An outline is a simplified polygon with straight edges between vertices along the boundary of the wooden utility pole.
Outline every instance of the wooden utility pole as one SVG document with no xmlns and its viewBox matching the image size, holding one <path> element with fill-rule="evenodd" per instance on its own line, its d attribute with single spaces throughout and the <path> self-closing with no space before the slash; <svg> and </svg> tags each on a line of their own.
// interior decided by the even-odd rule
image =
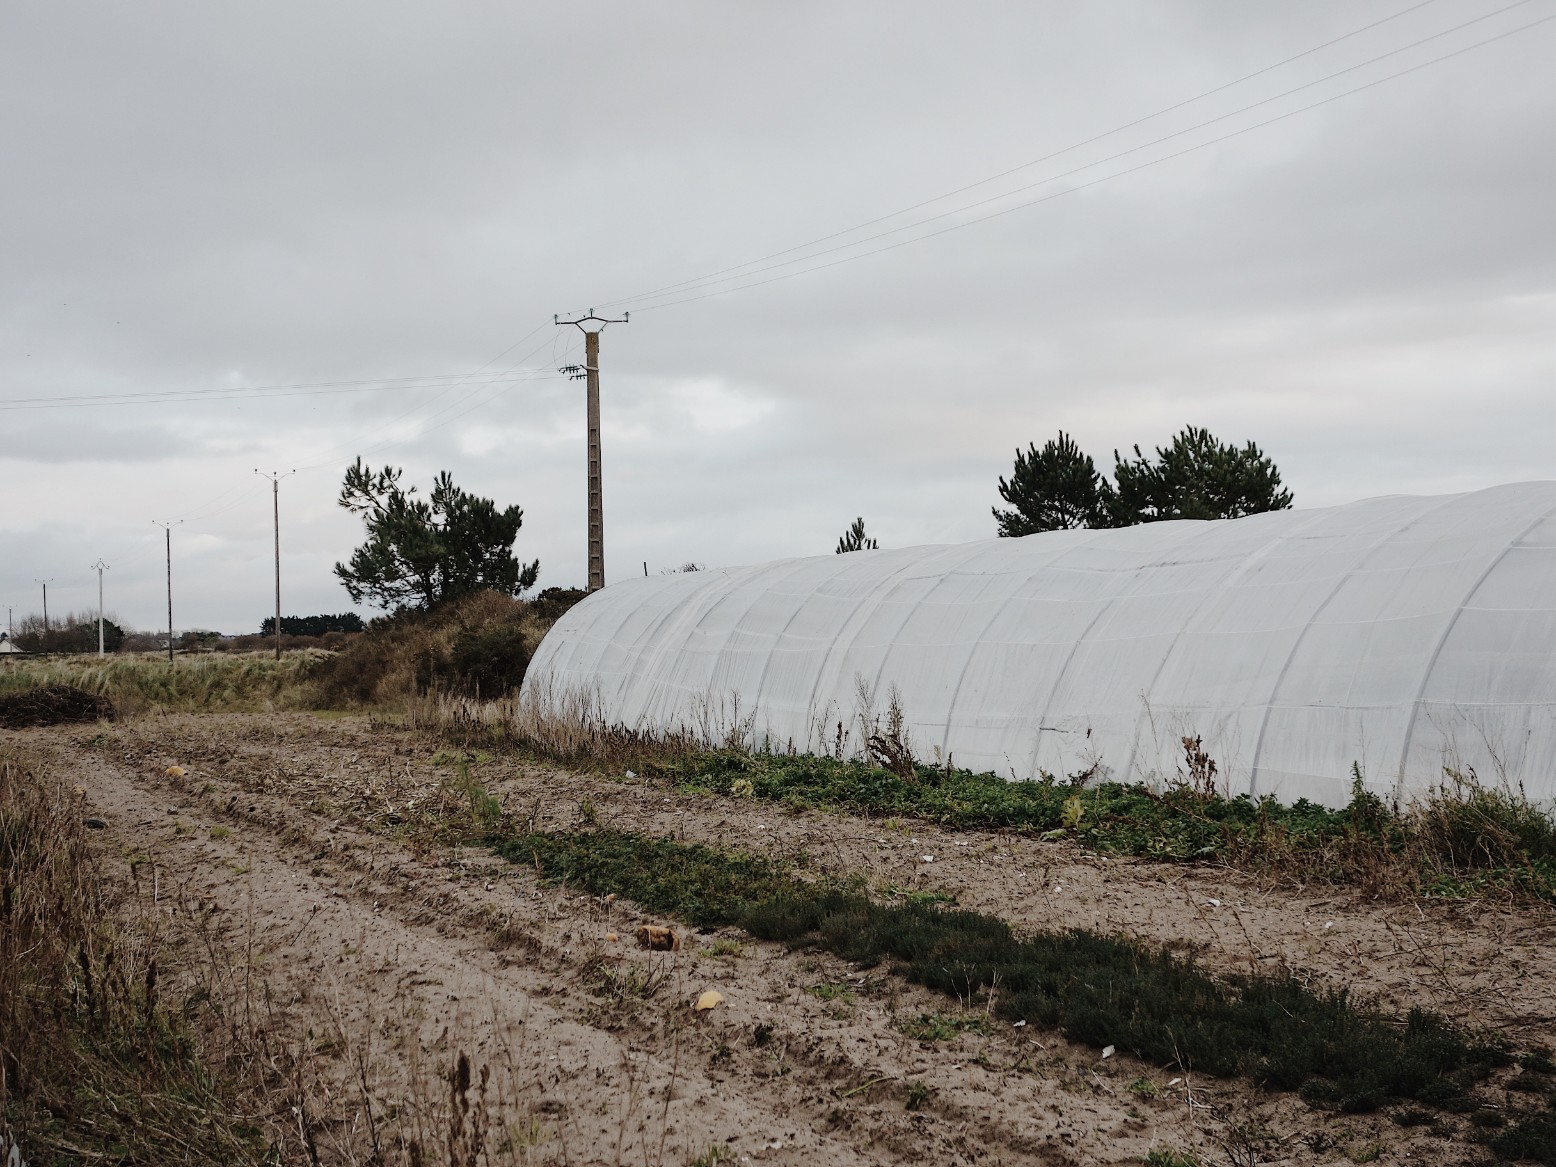
<svg viewBox="0 0 1556 1167">
<path fill-rule="evenodd" d="M 104 617 L 103 588 L 103 573 L 109 567 L 100 559 L 90 567 L 99 573 L 99 600 L 98 635 L 99 644 L 98 649 L 100 658 L 105 656 Z"/>
<path fill-rule="evenodd" d="M 274 547 L 275 575 L 275 622 L 273 631 L 275 643 L 274 652 L 276 661 L 281 660 L 281 599 L 280 576 L 279 527 L 279 482 L 282 478 L 294 473 L 295 470 L 284 472 L 277 471 L 265 472 L 256 468 L 255 473 L 270 479 L 273 486 Z"/>
<path fill-rule="evenodd" d="M 50 579 L 35 579 L 42 587 L 43 620 L 44 624 L 44 634 L 46 638 L 50 630 L 49 623 L 47 603 L 47 582 L 53 582 L 52 578 Z M 45 651 L 47 651 L 46 640 L 45 641 Z"/>
<path fill-rule="evenodd" d="M 168 647 L 168 657 L 170 664 L 174 663 L 174 643 L 172 597 L 171 582 L 171 527 L 180 524 L 184 520 L 166 521 L 159 521 L 153 520 L 154 525 L 164 526 L 166 539 L 167 589 L 167 605 L 169 632 Z"/>
<path fill-rule="evenodd" d="M 586 378 L 587 396 L 587 524 L 588 593 L 604 587 L 603 508 L 603 489 L 599 384 L 599 335 L 609 323 L 627 323 L 630 317 L 628 312 L 619 320 L 600 318 L 591 310 L 589 315 L 564 322 L 556 315 L 553 320 L 557 325 L 570 324 L 579 327 L 585 333 L 585 362 L 583 366 L 567 366 L 561 370 L 576 379 L 580 376 Z"/>
</svg>

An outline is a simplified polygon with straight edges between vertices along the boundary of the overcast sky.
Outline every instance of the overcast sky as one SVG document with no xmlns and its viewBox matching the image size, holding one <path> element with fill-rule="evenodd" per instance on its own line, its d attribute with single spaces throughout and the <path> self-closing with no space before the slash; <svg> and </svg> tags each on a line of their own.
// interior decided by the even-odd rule
<svg viewBox="0 0 1556 1167">
<path fill-rule="evenodd" d="M 631 309 L 602 339 L 607 579 L 694 561 L 717 566 L 828 552 L 855 515 L 888 547 L 993 537 L 990 509 L 1017 447 L 1067 431 L 1104 466 L 1135 442 L 1150 450 L 1190 422 L 1271 455 L 1301 508 L 1391 493 L 1446 493 L 1556 474 L 1556 0 L 1042 2 L 344 3 L 7 0 L 0 26 L 0 604 L 33 613 L 47 577 L 51 613 L 95 605 L 94 559 L 107 561 L 108 608 L 133 628 L 164 625 L 163 533 L 152 520 L 173 520 L 174 625 L 252 631 L 271 608 L 271 488 L 253 469 L 299 469 L 281 485 L 284 610 L 301 615 L 350 607 L 330 567 L 361 541 L 361 523 L 335 505 L 343 469 L 359 452 L 424 484 L 444 468 L 465 488 L 526 510 L 518 553 L 541 561 L 540 585 L 580 586 L 584 579 L 584 391 L 554 369 L 579 357 L 578 330 L 552 326 L 552 313 Z"/>
</svg>

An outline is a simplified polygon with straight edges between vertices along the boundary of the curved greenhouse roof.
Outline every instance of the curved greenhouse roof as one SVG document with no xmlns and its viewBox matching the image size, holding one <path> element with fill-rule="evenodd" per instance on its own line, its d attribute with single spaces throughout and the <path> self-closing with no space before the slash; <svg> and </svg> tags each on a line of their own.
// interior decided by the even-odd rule
<svg viewBox="0 0 1556 1167">
<path fill-rule="evenodd" d="M 1200 737 L 1227 792 L 1345 803 L 1354 762 L 1374 792 L 1402 800 L 1442 781 L 1443 767 L 1474 768 L 1483 780 L 1523 783 L 1534 799 L 1556 799 L 1556 482 L 1534 482 L 1441 497 L 1384 497 L 1326 509 L 1273 512 L 1235 520 L 1163 522 L 1121 529 L 1060 531 L 1013 539 L 833 555 L 623 582 L 592 595 L 568 612 L 544 639 L 524 684 L 526 700 L 586 693 L 609 722 L 646 729 L 688 726 L 719 733 L 748 719 L 755 742 L 817 750 L 831 746 L 840 720 L 857 743 L 860 717 L 881 716 L 895 691 L 917 755 L 1018 777 L 1075 773 L 1095 764 L 1104 778 L 1155 781 L 1174 778 L 1184 764 L 1183 737 Z"/>
</svg>

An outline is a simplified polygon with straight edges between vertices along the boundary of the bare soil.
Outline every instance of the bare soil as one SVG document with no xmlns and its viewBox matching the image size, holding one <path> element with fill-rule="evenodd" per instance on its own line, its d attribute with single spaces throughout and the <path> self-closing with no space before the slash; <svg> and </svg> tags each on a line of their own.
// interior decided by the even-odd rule
<svg viewBox="0 0 1556 1167">
<path fill-rule="evenodd" d="M 359 1163 L 417 1138 L 432 1164 L 452 1160 L 484 1122 L 495 1163 L 684 1165 L 723 1146 L 733 1162 L 785 1164 L 1141 1164 L 1153 1148 L 1192 1152 L 1207 1163 L 1486 1163 L 1463 1119 L 1404 1129 L 1384 1115 L 1332 1115 L 1285 1096 L 1073 1045 L 1056 1034 L 989 1019 L 887 975 L 734 934 L 688 934 L 682 924 L 540 882 L 533 871 L 472 848 L 429 842 L 436 813 L 451 806 L 449 748 L 410 732 L 350 717 L 152 714 L 126 723 L 25 730 L 7 736 L 83 791 L 111 865 L 183 943 L 186 980 L 207 983 L 227 1025 L 246 1027 L 263 1048 L 290 1048 L 298 1098 L 261 1116 L 289 1162 Z M 1501 903 L 1372 902 L 1337 887 L 1283 887 L 1236 871 L 1115 859 L 1024 836 L 784 809 L 751 801 L 683 795 L 635 780 L 574 773 L 510 758 L 478 759 L 468 773 L 520 821 L 541 829 L 603 826 L 806 858 L 815 868 L 867 875 L 876 890 L 932 891 L 1025 928 L 1088 928 L 1172 946 L 1221 971 L 1288 968 L 1400 1011 L 1420 1005 L 1529 1047 L 1556 1044 L 1556 912 Z M 463 1051 L 475 1076 L 457 1127 L 451 1129 L 449 1069 Z M 671 954 L 638 950 L 632 934 L 643 923 L 675 926 L 683 945 Z M 925 1017 L 961 1022 L 962 1031 L 946 1040 L 918 1040 L 913 1023 Z M 717 1007 L 698 1013 L 692 1003 L 708 988 L 724 995 Z"/>
</svg>

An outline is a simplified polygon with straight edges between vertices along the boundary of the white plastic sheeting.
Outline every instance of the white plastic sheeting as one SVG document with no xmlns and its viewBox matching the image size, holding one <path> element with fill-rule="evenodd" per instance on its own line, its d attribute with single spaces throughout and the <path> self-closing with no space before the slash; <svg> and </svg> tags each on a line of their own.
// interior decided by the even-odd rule
<svg viewBox="0 0 1556 1167">
<path fill-rule="evenodd" d="M 1534 482 L 1442 497 L 1384 497 L 1327 509 L 1284 511 L 1225 521 L 1173 521 L 1114 530 L 1076 530 L 966 544 L 860 552 L 631 580 L 594 594 L 568 612 L 544 640 L 528 672 L 523 695 L 533 702 L 586 693 L 609 722 L 644 728 L 749 726 L 756 744 L 829 749 L 840 720 L 857 744 L 860 720 L 882 715 L 895 690 L 917 755 L 1017 777 L 1072 774 L 1095 764 L 1101 777 L 1161 782 L 1181 773 L 1184 736 L 1200 736 L 1226 791 L 1342 804 L 1350 798 L 1353 762 L 1370 790 L 1401 802 L 1443 781 L 1443 766 L 1474 767 L 1482 781 L 1522 783 L 1534 799 L 1556 798 L 1556 482 Z"/>
</svg>

